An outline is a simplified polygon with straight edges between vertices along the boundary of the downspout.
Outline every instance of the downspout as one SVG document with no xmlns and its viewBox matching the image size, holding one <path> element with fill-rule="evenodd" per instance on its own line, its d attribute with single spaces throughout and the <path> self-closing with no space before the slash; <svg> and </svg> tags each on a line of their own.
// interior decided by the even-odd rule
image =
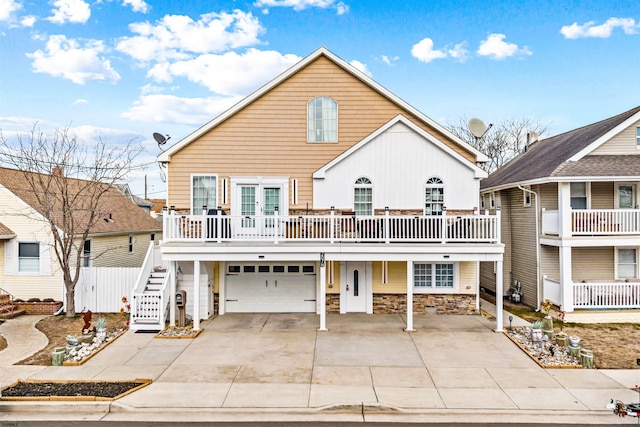
<svg viewBox="0 0 640 427">
<path fill-rule="evenodd" d="M 518 188 L 523 191 L 535 196 L 535 232 L 536 254 L 536 275 L 537 293 L 536 298 L 537 302 L 536 307 L 536 312 L 540 310 L 541 304 L 541 292 L 540 279 L 541 275 L 540 258 L 539 230 L 539 198 L 537 193 L 518 184 Z"/>
</svg>

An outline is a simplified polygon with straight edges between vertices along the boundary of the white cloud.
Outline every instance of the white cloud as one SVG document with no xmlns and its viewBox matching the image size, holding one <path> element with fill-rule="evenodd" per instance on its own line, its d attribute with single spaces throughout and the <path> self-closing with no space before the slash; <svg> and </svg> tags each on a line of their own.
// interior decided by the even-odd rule
<svg viewBox="0 0 640 427">
<path fill-rule="evenodd" d="M 239 97 L 221 98 L 214 97 L 204 98 L 182 98 L 170 95 L 158 94 L 153 95 L 144 95 L 139 97 L 134 106 L 120 116 L 135 121 L 170 123 L 196 125 L 201 125 L 229 108 L 244 97 Z"/>
<path fill-rule="evenodd" d="M 517 44 L 513 43 L 508 43 L 503 40 L 507 37 L 503 34 L 490 34 L 487 39 L 482 41 L 476 53 L 481 56 L 488 56 L 494 59 L 499 60 L 518 55 L 531 55 L 532 53 L 527 47 L 519 48 Z"/>
<path fill-rule="evenodd" d="M 587 22 L 582 25 L 580 25 L 575 22 L 572 24 L 561 28 L 560 33 L 563 34 L 565 38 L 569 39 L 586 38 L 590 37 L 601 38 L 609 38 L 615 28 L 620 28 L 628 35 L 637 33 L 640 27 L 640 23 L 637 24 L 633 18 L 619 18 L 611 17 L 604 24 L 596 25 L 594 21 Z"/>
<path fill-rule="evenodd" d="M 362 63 L 361 62 L 356 60 L 353 60 L 349 63 L 355 68 L 369 77 L 372 77 L 372 73 L 368 70 L 367 65 Z"/>
<path fill-rule="evenodd" d="M 445 48 L 440 50 L 434 49 L 434 44 L 432 39 L 428 38 L 425 38 L 412 47 L 411 53 L 414 57 L 422 62 L 428 63 L 436 59 L 452 58 L 462 62 L 468 57 L 468 51 L 464 48 L 466 42 L 457 43 L 453 48 Z"/>
<path fill-rule="evenodd" d="M 36 21 L 37 21 L 37 17 L 32 15 L 30 15 L 23 17 L 20 21 L 21 25 L 25 27 L 33 27 Z"/>
<path fill-rule="evenodd" d="M 257 7 L 288 7 L 292 8 L 296 11 L 298 11 L 313 7 L 322 8 L 330 8 L 335 9 L 338 15 L 346 14 L 349 10 L 349 6 L 342 1 L 330 0 L 257 0 L 253 5 Z"/>
<path fill-rule="evenodd" d="M 399 60 L 399 57 L 397 56 L 390 58 L 389 56 L 385 55 L 381 55 L 379 58 L 382 62 L 390 66 L 392 66 L 395 61 Z"/>
<path fill-rule="evenodd" d="M 63 35 L 51 35 L 47 41 L 45 50 L 40 50 L 26 55 L 34 60 L 32 66 L 34 72 L 50 74 L 55 77 L 61 77 L 72 81 L 77 84 L 83 84 L 89 80 L 107 81 L 113 83 L 119 80 L 120 76 L 111 66 L 110 61 L 99 55 L 105 51 L 104 42 L 97 40 L 87 40 L 82 47 L 77 39 L 68 39 Z"/>
<path fill-rule="evenodd" d="M 228 96 L 245 95 L 271 79 L 300 60 L 298 56 L 291 54 L 282 54 L 276 51 L 262 51 L 252 48 L 241 54 L 234 52 L 228 52 L 221 55 L 209 54 L 201 55 L 194 59 L 172 63 L 162 63 L 155 66 L 148 72 L 147 76 L 159 82 L 169 83 L 176 77 L 182 77 L 206 87 L 214 93 Z"/>
<path fill-rule="evenodd" d="M 134 23 L 129 26 L 130 31 L 139 35 L 122 38 L 115 48 L 141 62 L 162 62 L 170 59 L 177 60 L 188 59 L 192 54 L 215 53 L 237 48 L 250 46 L 261 43 L 258 37 L 265 31 L 259 21 L 251 14 L 236 9 L 233 13 L 213 13 L 202 15 L 198 21 L 193 21 L 189 16 L 175 15 L 167 15 L 155 25 L 145 22 Z"/>
<path fill-rule="evenodd" d="M 82 98 L 78 98 L 71 104 L 74 105 L 88 104 L 88 100 Z"/>
<path fill-rule="evenodd" d="M 50 3 L 54 7 L 51 11 L 53 15 L 44 19 L 57 24 L 63 24 L 66 22 L 85 24 L 89 18 L 91 13 L 89 4 L 82 0 L 55 0 Z"/>
<path fill-rule="evenodd" d="M 21 4 L 13 0 L 0 0 L 0 21 L 10 21 L 12 18 L 12 14 L 22 8 Z"/>
<path fill-rule="evenodd" d="M 123 6 L 131 5 L 133 11 L 135 12 L 148 13 L 150 9 L 150 6 L 143 0 L 123 0 Z"/>
</svg>

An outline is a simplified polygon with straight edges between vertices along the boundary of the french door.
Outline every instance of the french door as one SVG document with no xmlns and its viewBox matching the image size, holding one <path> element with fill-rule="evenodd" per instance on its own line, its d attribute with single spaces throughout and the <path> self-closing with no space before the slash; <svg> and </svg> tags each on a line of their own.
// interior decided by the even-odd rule
<svg viewBox="0 0 640 427">
<path fill-rule="evenodd" d="M 238 185 L 240 212 L 241 217 L 240 226 L 242 234 L 267 234 L 271 235 L 276 233 L 276 221 L 272 218 L 255 218 L 258 217 L 273 217 L 277 209 L 282 213 L 281 202 L 282 187 L 274 185 L 246 184 Z"/>
</svg>

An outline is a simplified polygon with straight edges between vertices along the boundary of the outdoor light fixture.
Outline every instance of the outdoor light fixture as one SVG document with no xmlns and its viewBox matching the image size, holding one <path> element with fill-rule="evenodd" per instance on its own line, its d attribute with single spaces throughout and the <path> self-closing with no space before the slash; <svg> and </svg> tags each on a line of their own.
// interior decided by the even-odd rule
<svg viewBox="0 0 640 427">
<path fill-rule="evenodd" d="M 512 327 L 512 324 L 513 316 L 511 315 L 508 317 L 509 321 L 509 328 L 511 331 Z"/>
</svg>

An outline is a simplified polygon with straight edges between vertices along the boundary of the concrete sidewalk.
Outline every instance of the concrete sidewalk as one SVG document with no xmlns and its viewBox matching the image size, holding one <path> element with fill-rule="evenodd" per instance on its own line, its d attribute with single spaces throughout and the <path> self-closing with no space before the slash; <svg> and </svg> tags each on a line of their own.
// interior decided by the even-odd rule
<svg viewBox="0 0 640 427">
<path fill-rule="evenodd" d="M 157 339 L 151 334 L 128 332 L 83 365 L 75 367 L 42 367 L 36 371 L 12 372 L 22 378 L 43 379 L 120 379 L 151 378 L 152 384 L 113 403 L 24 403 L 0 402 L 0 421 L 50 419 L 53 410 L 57 419 L 180 421 L 297 421 L 304 420 L 349 421 L 480 422 L 500 420 L 505 421 L 623 424 L 629 422 L 613 415 L 604 405 L 612 398 L 628 402 L 638 401 L 638 394 L 627 385 L 640 382 L 640 370 L 618 371 L 612 376 L 606 371 L 574 369 L 543 370 L 502 334 L 493 332 L 494 323 L 481 316 L 453 316 L 431 315 L 413 317 L 417 332 L 402 332 L 406 324 L 404 315 L 327 315 L 328 332 L 317 332 L 318 316 L 306 314 L 227 314 L 202 323 L 203 331 L 196 339 Z"/>
</svg>

